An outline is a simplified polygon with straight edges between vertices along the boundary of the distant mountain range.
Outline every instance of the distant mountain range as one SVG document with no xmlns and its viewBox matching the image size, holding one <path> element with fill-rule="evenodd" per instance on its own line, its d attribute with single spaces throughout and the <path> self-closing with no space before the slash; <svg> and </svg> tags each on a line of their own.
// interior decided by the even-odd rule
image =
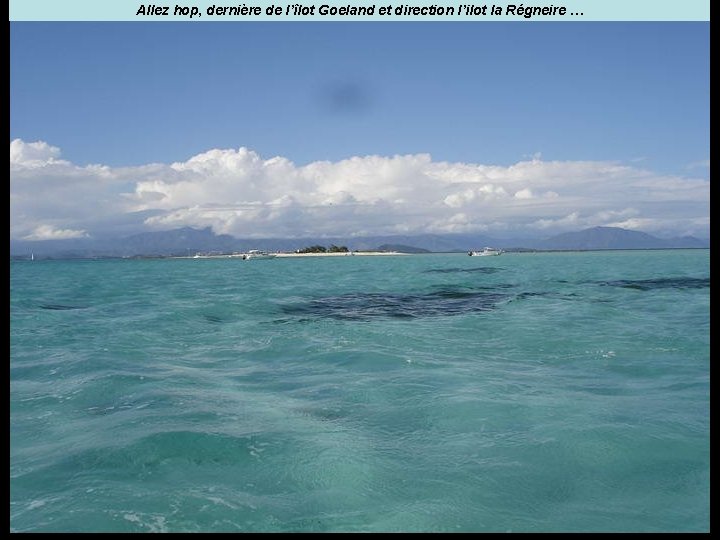
<svg viewBox="0 0 720 540">
<path fill-rule="evenodd" d="M 643 232 L 635 231 L 612 227 L 595 227 L 576 232 L 560 234 L 543 241 L 540 245 L 542 249 L 565 250 L 631 249 L 691 248 L 709 248 L 709 240 L 703 240 L 690 236 L 678 237 L 666 239 L 659 238 Z"/>
<path fill-rule="evenodd" d="M 346 246 L 351 250 L 391 250 L 411 253 L 430 252 L 462 252 L 489 246 L 511 251 L 536 250 L 660 249 L 665 248 L 709 248 L 709 239 L 700 239 L 690 236 L 670 238 L 659 238 L 646 233 L 611 227 L 595 227 L 576 232 L 560 234 L 544 239 L 500 239 L 478 234 L 418 235 L 397 235 L 391 236 L 284 239 L 240 239 L 226 234 L 216 235 L 210 228 L 200 229 L 187 227 L 168 231 L 142 233 L 122 238 L 99 239 L 87 238 L 61 240 L 33 241 L 10 240 L 10 257 L 43 257 L 66 258 L 162 256 L 186 256 L 198 253 L 220 253 L 243 252 L 253 249 L 263 249 L 271 251 L 294 251 L 311 245 Z"/>
<path fill-rule="evenodd" d="M 386 251 L 390 252 L 411 253 L 430 253 L 430 250 L 422 248 L 400 244 L 384 244 L 377 247 L 375 251 Z"/>
</svg>

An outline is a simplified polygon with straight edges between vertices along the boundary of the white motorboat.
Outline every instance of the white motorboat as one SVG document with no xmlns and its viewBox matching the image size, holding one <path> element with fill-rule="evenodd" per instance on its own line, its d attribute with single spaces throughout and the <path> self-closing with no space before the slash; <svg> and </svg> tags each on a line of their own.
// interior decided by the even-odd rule
<svg viewBox="0 0 720 540">
<path fill-rule="evenodd" d="M 489 247 L 485 247 L 482 251 L 469 251 L 468 254 L 470 256 L 499 256 L 504 252 L 500 249 L 497 249 Z"/>
<path fill-rule="evenodd" d="M 258 250 L 249 250 L 243 257 L 244 260 L 259 259 L 268 259 L 275 258 L 277 255 L 273 253 L 270 253 L 266 251 Z"/>
</svg>

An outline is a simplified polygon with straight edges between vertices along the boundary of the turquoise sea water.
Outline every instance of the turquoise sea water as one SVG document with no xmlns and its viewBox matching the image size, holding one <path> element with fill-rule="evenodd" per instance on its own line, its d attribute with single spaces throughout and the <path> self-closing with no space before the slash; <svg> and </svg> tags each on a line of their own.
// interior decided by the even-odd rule
<svg viewBox="0 0 720 540">
<path fill-rule="evenodd" d="M 670 250 L 519 254 L 480 258 L 459 254 L 262 260 L 210 259 L 19 261 L 10 265 L 10 527 L 16 531 L 709 531 L 709 250 Z"/>
</svg>

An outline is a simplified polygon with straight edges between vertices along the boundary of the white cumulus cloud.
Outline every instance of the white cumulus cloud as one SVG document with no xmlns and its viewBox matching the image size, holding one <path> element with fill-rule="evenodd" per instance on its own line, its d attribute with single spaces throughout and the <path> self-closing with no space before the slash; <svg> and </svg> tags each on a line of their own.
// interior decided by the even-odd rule
<svg viewBox="0 0 720 540">
<path fill-rule="evenodd" d="M 87 237 L 89 236 L 87 232 L 83 230 L 57 229 L 49 225 L 39 225 L 32 233 L 22 238 L 25 240 L 58 240 L 80 238 Z"/>
<path fill-rule="evenodd" d="M 25 143 L 20 139 L 16 139 L 10 142 L 10 160 L 11 166 L 20 167 L 40 167 L 52 163 L 57 162 L 60 155 L 60 149 L 41 141 L 29 143 Z"/>
<path fill-rule="evenodd" d="M 662 175 L 622 163 L 595 161 L 542 161 L 539 154 L 510 166 L 436 161 L 428 154 L 357 156 L 335 162 L 321 161 L 298 165 L 282 156 L 264 158 L 249 148 L 207 150 L 181 162 L 116 168 L 98 165 L 80 166 L 60 159 L 60 149 L 43 142 L 27 142 L 17 139 L 11 142 L 11 238 L 37 238 L 41 235 L 91 233 L 119 222 L 128 230 L 158 230 L 185 226 L 212 227 L 215 232 L 244 237 L 283 237 L 461 232 L 554 233 L 590 226 L 623 223 L 645 227 L 648 232 L 678 228 L 705 235 L 709 218 L 709 181 L 703 178 Z M 39 229 L 49 223 L 55 224 L 51 230 Z"/>
</svg>

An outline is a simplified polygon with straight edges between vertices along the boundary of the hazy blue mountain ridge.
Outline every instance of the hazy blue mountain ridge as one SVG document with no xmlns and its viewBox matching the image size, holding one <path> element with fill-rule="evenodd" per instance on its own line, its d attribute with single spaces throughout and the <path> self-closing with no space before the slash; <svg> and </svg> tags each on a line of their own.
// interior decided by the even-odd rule
<svg viewBox="0 0 720 540">
<path fill-rule="evenodd" d="M 700 239 L 690 236 L 670 238 L 660 238 L 643 232 L 611 227 L 596 227 L 574 232 L 560 234 L 547 238 L 501 239 L 479 234 L 457 234 L 437 235 L 433 234 L 326 238 L 313 237 L 289 239 L 285 238 L 243 239 L 224 234 L 216 235 L 209 227 L 202 229 L 186 227 L 173 230 L 141 233 L 121 238 L 90 238 L 38 241 L 10 240 L 10 256 L 23 257 L 28 256 L 65 258 L 88 257 L 179 256 L 189 256 L 199 253 L 222 253 L 243 252 L 253 249 L 263 249 L 273 251 L 293 251 L 314 245 L 345 245 L 351 250 L 387 250 L 400 247 L 397 251 L 414 252 L 461 252 L 490 246 L 507 250 L 586 250 L 621 249 L 709 248 L 709 239 Z"/>
</svg>

